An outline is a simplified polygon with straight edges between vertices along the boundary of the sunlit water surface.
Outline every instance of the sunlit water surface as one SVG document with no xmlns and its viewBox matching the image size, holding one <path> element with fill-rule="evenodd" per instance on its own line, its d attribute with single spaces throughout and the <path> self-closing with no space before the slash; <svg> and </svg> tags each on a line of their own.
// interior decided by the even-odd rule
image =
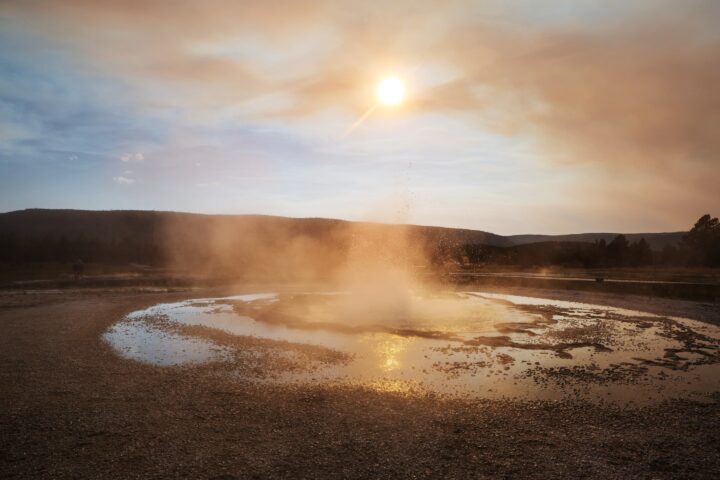
<svg viewBox="0 0 720 480">
<path fill-rule="evenodd" d="M 248 381 L 293 384 L 357 385 L 373 389 L 410 394 L 428 394 L 490 398 L 559 399 L 571 397 L 602 401 L 646 403 L 669 398 L 708 399 L 708 394 L 720 391 L 720 328 L 696 321 L 596 305 L 480 292 L 451 293 L 438 296 L 407 296 L 376 301 L 360 296 L 336 292 L 286 295 L 268 293 L 161 304 L 129 314 L 104 334 L 106 340 L 118 353 L 130 359 L 160 365 L 223 364 L 240 379 Z M 247 369 L 248 351 L 258 352 L 258 348 L 271 351 L 288 362 L 281 365 Z M 266 340 L 260 347 L 231 341 L 248 338 Z M 298 355 L 297 345 L 315 347 L 309 354 Z M 334 358 L 315 353 L 325 351 L 342 353 Z"/>
</svg>

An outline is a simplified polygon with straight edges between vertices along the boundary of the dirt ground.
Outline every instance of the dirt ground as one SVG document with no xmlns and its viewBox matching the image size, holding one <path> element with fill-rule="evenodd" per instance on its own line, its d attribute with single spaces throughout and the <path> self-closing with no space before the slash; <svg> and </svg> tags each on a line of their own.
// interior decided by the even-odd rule
<svg viewBox="0 0 720 480">
<path fill-rule="evenodd" d="M 433 396 L 413 397 L 349 388 L 280 387 L 254 384 L 224 375 L 209 367 L 155 367 L 119 358 L 99 336 L 126 313 L 155 303 L 210 295 L 205 291 L 165 293 L 125 290 L 72 292 L 0 294 L 0 478 L 295 478 L 720 478 L 720 394 L 708 403 L 675 402 L 640 408 L 564 402 L 458 401 Z M 717 317 L 717 304 L 668 303 L 663 307 L 653 301 L 651 307 L 672 315 L 695 308 L 709 321 Z M 606 297 L 605 302 L 629 300 Z"/>
</svg>

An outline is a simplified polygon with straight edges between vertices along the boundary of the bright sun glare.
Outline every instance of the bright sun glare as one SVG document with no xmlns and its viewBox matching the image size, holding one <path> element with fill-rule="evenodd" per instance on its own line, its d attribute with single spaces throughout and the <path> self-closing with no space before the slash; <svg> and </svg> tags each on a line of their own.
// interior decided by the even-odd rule
<svg viewBox="0 0 720 480">
<path fill-rule="evenodd" d="M 376 92 L 379 102 L 384 105 L 397 105 L 401 103 L 405 96 L 405 87 L 403 82 L 397 77 L 387 77 L 378 84 Z"/>
</svg>

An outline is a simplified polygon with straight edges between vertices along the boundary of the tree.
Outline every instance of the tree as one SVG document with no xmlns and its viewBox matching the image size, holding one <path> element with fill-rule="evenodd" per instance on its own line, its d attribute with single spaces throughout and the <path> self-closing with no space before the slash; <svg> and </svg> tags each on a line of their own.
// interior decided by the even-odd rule
<svg viewBox="0 0 720 480">
<path fill-rule="evenodd" d="M 720 222 L 717 217 L 712 217 L 707 213 L 698 220 L 688 234 L 683 237 L 682 244 L 689 251 L 691 263 L 708 266 L 720 266 Z"/>
<path fill-rule="evenodd" d="M 634 243 L 630 245 L 630 261 L 633 265 L 637 266 L 644 265 L 649 265 L 653 263 L 653 254 L 651 249 L 647 241 L 643 237 L 639 241 Z"/>
<path fill-rule="evenodd" d="M 629 250 L 629 244 L 627 238 L 621 234 L 615 237 L 607 246 L 609 260 L 613 266 L 623 266 L 627 261 Z"/>
<path fill-rule="evenodd" d="M 20 243 L 18 240 L 17 235 L 11 232 L 4 233 L 0 232 L 0 263 L 6 263 L 15 262 L 20 260 Z"/>
<path fill-rule="evenodd" d="M 681 255 L 680 251 L 677 246 L 673 245 L 665 245 L 660 253 L 659 259 L 659 263 L 666 265 L 678 265 L 682 263 L 681 259 Z"/>
</svg>

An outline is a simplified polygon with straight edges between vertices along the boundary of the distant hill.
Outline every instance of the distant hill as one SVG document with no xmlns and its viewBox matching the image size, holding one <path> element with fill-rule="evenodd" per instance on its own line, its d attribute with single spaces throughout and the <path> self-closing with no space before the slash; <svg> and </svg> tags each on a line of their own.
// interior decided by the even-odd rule
<svg viewBox="0 0 720 480">
<path fill-rule="evenodd" d="M 647 265 L 653 262 L 682 264 L 686 259 L 672 257 L 672 252 L 653 255 L 649 247 L 634 243 L 642 237 L 656 250 L 680 241 L 684 233 L 634 234 L 625 235 L 631 243 L 620 250 L 595 245 L 596 240 L 605 239 L 608 243 L 617 235 L 612 233 L 565 235 L 559 236 L 537 235 L 502 236 L 483 231 L 427 226 L 383 224 L 318 218 L 293 218 L 257 215 L 212 215 L 150 211 L 100 211 L 32 209 L 0 214 L 0 264 L 63 263 L 84 262 L 103 265 L 146 265 L 222 278 L 253 280 L 273 279 L 300 280 L 328 279 L 357 274 L 369 275 L 375 283 L 376 265 L 405 271 L 411 265 L 418 268 L 441 269 L 461 264 L 539 266 L 553 265 L 594 267 Z"/>
<path fill-rule="evenodd" d="M 487 232 L 449 228 L 368 223 L 316 218 L 292 218 L 256 215 L 216 215 L 147 211 L 94 211 L 33 209 L 0 214 L 0 263 L 57 262 L 73 262 L 79 259 L 89 263 L 110 264 L 138 264 L 174 268 L 179 270 L 233 278 L 310 280 L 343 275 L 352 265 L 356 270 L 371 269 L 372 265 L 425 266 L 430 261 L 437 261 L 439 254 L 450 255 L 464 244 L 492 245 L 498 248 L 512 246 L 509 240 Z"/>
<path fill-rule="evenodd" d="M 617 233 L 582 233 L 578 234 L 554 235 L 538 235 L 534 234 L 514 235 L 504 237 L 515 245 L 521 245 L 545 242 L 578 242 L 593 243 L 602 239 L 609 243 L 613 239 L 619 234 Z M 630 243 L 638 241 L 642 238 L 646 240 L 652 249 L 658 251 L 669 245 L 678 245 L 687 232 L 665 232 L 661 233 L 636 233 L 624 234 Z"/>
<path fill-rule="evenodd" d="M 433 243 L 441 241 L 451 244 L 462 244 L 469 243 L 508 247 L 514 244 L 505 237 L 487 232 L 476 230 L 426 226 L 381 224 L 318 218 L 293 218 L 263 215 L 214 215 L 157 211 L 124 211 L 120 210 L 106 211 L 46 209 L 28 209 L 0 214 L 0 232 L 11 232 L 19 236 L 38 238 L 49 234 L 71 238 L 82 235 L 89 239 L 108 241 L 132 236 L 135 240 L 150 240 L 160 235 L 169 224 L 178 229 L 196 233 L 221 226 L 229 228 L 244 235 L 277 229 L 292 235 L 300 234 L 318 237 L 343 227 L 352 225 L 391 230 L 405 227 L 412 236 L 417 236 Z"/>
<path fill-rule="evenodd" d="M 39 238 L 48 235 L 64 236 L 71 239 L 83 235 L 87 240 L 109 241 L 130 238 L 136 241 L 152 241 L 164 234 L 169 224 L 180 231 L 197 233 L 222 226 L 242 235 L 254 234 L 279 229 L 285 234 L 323 237 L 338 229 L 352 225 L 391 230 L 405 227 L 411 236 L 432 244 L 445 243 L 449 245 L 468 244 L 480 244 L 499 247 L 506 247 L 547 242 L 580 242 L 593 243 L 601 239 L 610 242 L 618 233 L 587 233 L 563 235 L 519 235 L 503 236 L 483 231 L 429 226 L 377 224 L 318 218 L 294 218 L 260 215 L 212 215 L 156 211 L 104 211 L 45 209 L 28 209 L 0 214 L 0 233 L 12 233 L 21 237 Z M 686 232 L 670 232 L 666 233 L 646 233 L 624 234 L 632 242 L 643 238 L 657 251 L 668 245 L 677 245 Z"/>
</svg>

